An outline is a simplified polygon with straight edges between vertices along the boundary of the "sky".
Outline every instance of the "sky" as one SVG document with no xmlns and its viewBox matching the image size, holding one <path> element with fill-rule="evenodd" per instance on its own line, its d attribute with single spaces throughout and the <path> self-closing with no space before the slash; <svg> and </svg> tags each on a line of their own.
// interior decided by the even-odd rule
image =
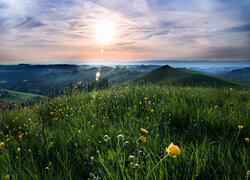
<svg viewBox="0 0 250 180">
<path fill-rule="evenodd" d="M 82 63 L 112 60 L 126 60 L 130 61 L 137 60 L 250 60 L 250 0 L 215 0 L 0 0 L 0 64 L 29 63 Z"/>
</svg>

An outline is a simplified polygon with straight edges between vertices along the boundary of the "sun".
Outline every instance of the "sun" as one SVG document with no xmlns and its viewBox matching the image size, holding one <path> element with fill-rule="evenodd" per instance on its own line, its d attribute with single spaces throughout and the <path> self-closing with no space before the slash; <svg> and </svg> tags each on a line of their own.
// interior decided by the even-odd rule
<svg viewBox="0 0 250 180">
<path fill-rule="evenodd" d="M 115 31 L 115 27 L 114 23 L 110 22 L 112 21 L 105 20 L 103 21 L 102 21 L 96 25 L 96 29 L 97 37 L 98 41 L 103 45 L 107 45 L 114 41 Z"/>
</svg>

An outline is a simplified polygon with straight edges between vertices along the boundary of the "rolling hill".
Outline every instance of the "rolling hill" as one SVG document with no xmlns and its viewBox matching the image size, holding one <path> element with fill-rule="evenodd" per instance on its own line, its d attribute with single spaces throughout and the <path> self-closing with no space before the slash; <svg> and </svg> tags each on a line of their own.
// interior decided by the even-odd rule
<svg viewBox="0 0 250 180">
<path fill-rule="evenodd" d="M 2 91 L 6 91 L 10 93 L 11 95 L 11 97 L 1 97 L 0 95 L 0 101 L 12 103 L 18 104 L 24 101 L 32 100 L 36 100 L 42 97 L 43 97 L 43 96 L 35 94 L 21 92 L 8 90 L 1 90 L 0 88 L 0 92 Z"/>
<path fill-rule="evenodd" d="M 233 70 L 222 74 L 218 74 L 218 76 L 225 78 L 231 79 L 233 80 L 246 81 L 250 82 L 250 68 L 248 67 L 249 68 L 239 69 Z"/>
<path fill-rule="evenodd" d="M 240 82 L 226 79 L 205 74 L 189 70 L 176 68 L 173 68 L 167 65 L 166 65 L 147 73 L 145 73 L 134 79 L 137 80 L 143 80 L 147 82 L 155 83 L 160 84 L 164 84 L 169 83 L 174 85 L 193 86 L 200 86 L 219 87 L 242 88 L 250 89 L 250 84 L 245 82 Z"/>
</svg>

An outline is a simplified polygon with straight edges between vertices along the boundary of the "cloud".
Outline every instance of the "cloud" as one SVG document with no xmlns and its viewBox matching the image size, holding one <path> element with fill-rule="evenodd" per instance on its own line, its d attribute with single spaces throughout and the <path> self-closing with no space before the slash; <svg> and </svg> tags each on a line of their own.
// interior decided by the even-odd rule
<svg viewBox="0 0 250 180">
<path fill-rule="evenodd" d="M 27 16 L 25 20 L 16 26 L 16 28 L 34 28 L 44 26 L 46 25 L 37 20 L 32 17 L 28 16 Z"/>
<path fill-rule="evenodd" d="M 0 62 L 6 62 L 6 56 L 9 59 L 37 60 L 41 61 L 46 60 L 53 60 L 60 61 L 63 57 L 72 58 L 76 60 L 106 59 L 111 57 L 115 59 L 124 59 L 128 58 L 135 59 L 191 59 L 202 58 L 207 59 L 216 58 L 228 58 L 228 54 L 235 58 L 237 57 L 250 59 L 250 55 L 246 51 L 240 50 L 245 48 L 249 42 L 249 30 L 250 4 L 244 0 L 235 1 L 215 0 L 190 0 L 188 4 L 185 0 L 107 0 L 10 0 L 0 0 L 0 44 L 2 48 L 0 50 Z M 97 23 L 108 19 L 114 23 L 117 31 L 114 43 L 103 47 L 96 38 L 95 27 Z M 101 48 L 106 49 L 101 57 L 99 53 Z"/>
<path fill-rule="evenodd" d="M 238 26 L 229 28 L 224 30 L 226 32 L 249 32 L 250 30 L 250 24 L 245 24 L 247 25 Z"/>
</svg>

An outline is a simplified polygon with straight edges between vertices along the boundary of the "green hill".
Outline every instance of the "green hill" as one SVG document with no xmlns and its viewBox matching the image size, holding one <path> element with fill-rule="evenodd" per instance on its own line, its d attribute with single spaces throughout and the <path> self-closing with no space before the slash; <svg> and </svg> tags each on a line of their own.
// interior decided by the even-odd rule
<svg viewBox="0 0 250 180">
<path fill-rule="evenodd" d="M 39 99 L 40 97 L 44 97 L 43 96 L 35 94 L 21 92 L 9 90 L 1 90 L 0 88 L 0 92 L 2 91 L 6 91 L 10 93 L 11 95 L 12 96 L 5 98 L 7 97 L 0 97 L 0 101 L 8 102 L 18 104 L 24 101 L 33 100 Z"/>
<path fill-rule="evenodd" d="M 63 96 L 52 99 L 46 99 L 34 106 L 19 110 L 18 109 L 7 112 L 4 124 L 0 120 L 0 179 L 36 179 L 101 179 L 105 180 L 130 179 L 143 180 L 148 178 L 153 180 L 164 179 L 244 179 L 249 166 L 249 115 L 250 95 L 248 91 L 213 88 L 187 87 L 180 87 L 165 85 L 160 86 L 151 84 L 141 85 L 133 85 L 125 84 L 121 87 L 100 91 L 74 93 L 70 96 Z M 174 158 L 168 155 L 166 148 L 172 142 L 180 147 L 180 155 Z"/>
<path fill-rule="evenodd" d="M 226 79 L 197 72 L 189 70 L 183 69 L 173 68 L 167 65 L 162 67 L 141 75 L 134 79 L 137 80 L 143 80 L 148 82 L 160 84 L 164 84 L 169 83 L 174 85 L 193 86 L 200 86 L 219 87 L 240 88 L 244 88 L 248 89 L 250 88 L 250 84 L 245 82 L 240 82 Z"/>
</svg>

